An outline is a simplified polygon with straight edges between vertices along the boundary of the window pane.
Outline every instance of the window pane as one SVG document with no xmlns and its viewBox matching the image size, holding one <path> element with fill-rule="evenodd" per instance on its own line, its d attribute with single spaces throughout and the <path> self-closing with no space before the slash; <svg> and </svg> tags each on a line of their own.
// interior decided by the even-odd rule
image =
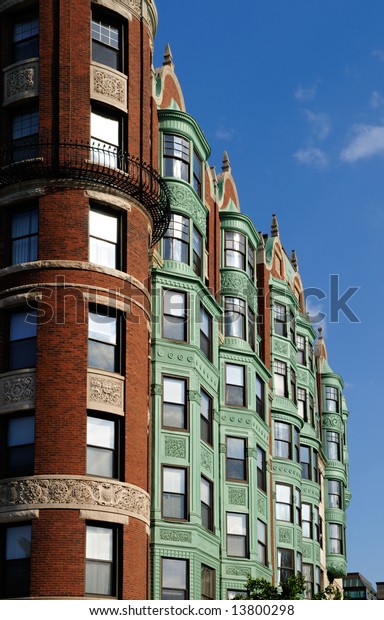
<svg viewBox="0 0 384 620">
<path fill-rule="evenodd" d="M 244 385 L 244 367 L 242 366 L 227 364 L 226 367 L 226 382 L 233 385 L 242 386 Z"/>
<path fill-rule="evenodd" d="M 26 444 L 30 444 L 34 442 L 34 416 L 28 416 L 26 417 L 10 419 L 8 425 L 8 447 L 16 446 L 20 446 Z"/>
<path fill-rule="evenodd" d="M 116 324 L 117 322 L 115 317 L 110 317 L 90 312 L 89 315 L 89 337 L 102 342 L 115 345 L 116 343 Z"/>
<path fill-rule="evenodd" d="M 86 547 L 86 555 L 87 559 L 91 559 L 107 561 L 112 561 L 113 557 L 113 533 L 112 529 L 93 526 L 87 526 Z"/>
<path fill-rule="evenodd" d="M 99 448 L 95 448 L 88 446 L 87 449 L 87 474 L 91 474 L 96 476 L 109 477 L 114 477 L 114 456 L 113 451 Z"/>
<path fill-rule="evenodd" d="M 179 589 L 186 589 L 187 573 L 187 563 L 185 560 L 167 559 L 162 559 L 162 584 L 164 588 Z"/>
<path fill-rule="evenodd" d="M 113 145 L 117 147 L 119 146 L 119 121 L 91 112 L 91 135 L 94 140 L 107 145 Z M 99 145 L 103 147 L 103 144 Z"/>
<path fill-rule="evenodd" d="M 171 468 L 164 468 L 164 481 L 163 485 L 164 491 L 174 493 L 185 493 L 185 470 L 181 469 Z"/>
<path fill-rule="evenodd" d="M 88 417 L 87 422 L 87 443 L 96 446 L 113 449 L 115 444 L 115 425 L 113 421 L 92 417 Z"/>
<path fill-rule="evenodd" d="M 107 596 L 112 596 L 112 564 L 108 562 L 96 562 L 87 560 L 86 565 L 86 592 L 90 594 L 95 594 Z"/>
<path fill-rule="evenodd" d="M 246 534 L 246 515 L 238 513 L 227 513 L 227 528 L 228 534 L 243 536 L 247 535 Z"/>
<path fill-rule="evenodd" d="M 31 525 L 21 525 L 23 526 L 8 527 L 6 531 L 6 545 L 5 560 L 15 560 L 29 558 L 31 553 Z"/>
<path fill-rule="evenodd" d="M 25 339 L 29 338 L 33 338 L 36 336 L 37 326 L 37 315 L 36 311 L 30 310 L 32 311 L 13 314 L 11 315 L 10 320 L 10 340 L 12 341 Z"/>
</svg>

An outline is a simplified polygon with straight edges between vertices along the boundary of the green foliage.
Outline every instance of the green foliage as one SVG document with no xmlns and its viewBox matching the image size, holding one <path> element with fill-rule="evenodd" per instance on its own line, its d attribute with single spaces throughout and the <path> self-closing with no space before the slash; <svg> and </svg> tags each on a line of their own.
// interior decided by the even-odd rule
<svg viewBox="0 0 384 620">
<path fill-rule="evenodd" d="M 300 600 L 304 598 L 305 588 L 305 581 L 303 575 L 299 574 L 290 577 L 278 587 L 272 586 L 270 582 L 263 578 L 256 578 L 248 577 L 246 585 L 246 596 L 237 595 L 234 599 L 241 600 Z M 334 584 L 329 584 L 324 590 L 314 595 L 312 600 L 342 600 L 342 594 L 338 588 Z"/>
<path fill-rule="evenodd" d="M 325 590 L 318 593 L 314 595 L 313 600 L 340 600 L 342 599 L 342 595 L 340 591 L 337 587 L 332 584 L 329 584 L 325 589 Z"/>
</svg>

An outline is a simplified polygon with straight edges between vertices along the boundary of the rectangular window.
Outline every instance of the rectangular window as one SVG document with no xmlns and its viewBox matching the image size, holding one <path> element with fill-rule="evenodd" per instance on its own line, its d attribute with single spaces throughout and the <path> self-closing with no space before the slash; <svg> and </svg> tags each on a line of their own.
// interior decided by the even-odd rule
<svg viewBox="0 0 384 620">
<path fill-rule="evenodd" d="M 256 374 L 256 413 L 265 421 L 265 385 L 261 378 Z"/>
<path fill-rule="evenodd" d="M 313 450 L 313 481 L 317 483 L 319 483 L 319 477 L 318 458 L 318 453 L 314 448 Z"/>
<path fill-rule="evenodd" d="M 161 577 L 161 600 L 188 600 L 189 596 L 188 579 L 189 581 L 188 570 L 188 560 L 183 560 L 171 558 L 162 558 Z"/>
<path fill-rule="evenodd" d="M 193 226 L 193 270 L 196 275 L 200 277 L 202 276 L 202 268 L 203 246 L 203 240 L 202 236 L 195 226 Z"/>
<path fill-rule="evenodd" d="M 215 600 L 215 570 L 209 567 L 202 564 L 201 567 L 201 596 L 202 600 Z"/>
<path fill-rule="evenodd" d="M 296 488 L 295 489 L 295 524 L 301 526 L 302 524 L 301 503 L 301 493 L 300 489 Z"/>
<path fill-rule="evenodd" d="M 297 363 L 304 365 L 306 365 L 306 342 L 305 337 L 301 335 L 297 335 L 296 341 L 297 349 L 297 356 L 296 354 Z"/>
<path fill-rule="evenodd" d="M 243 300 L 233 297 L 225 297 L 225 311 L 224 315 L 225 329 L 225 336 L 230 337 L 236 337 L 245 340 L 245 327 L 246 305 Z"/>
<path fill-rule="evenodd" d="M 197 195 L 201 197 L 202 183 L 202 163 L 200 157 L 194 149 L 193 160 L 193 186 L 197 194 Z"/>
<path fill-rule="evenodd" d="M 329 526 L 329 532 L 330 550 L 329 548 L 330 553 L 343 554 L 342 528 L 340 524 L 330 523 Z"/>
<path fill-rule="evenodd" d="M 247 479 L 246 462 L 246 439 L 234 437 L 227 437 L 226 475 L 227 479 L 244 481 Z"/>
<path fill-rule="evenodd" d="M 305 479 L 310 480 L 312 479 L 311 472 L 312 472 L 311 467 L 311 450 L 309 446 L 300 445 L 300 458 L 302 473 L 302 478 Z"/>
<path fill-rule="evenodd" d="M 309 367 L 312 372 L 314 369 L 314 352 L 313 347 L 311 343 L 308 343 L 308 353 Z"/>
<path fill-rule="evenodd" d="M 253 281 L 255 272 L 254 269 L 254 260 L 255 252 L 254 248 L 250 242 L 248 244 L 248 250 L 247 271 L 248 275 Z"/>
<path fill-rule="evenodd" d="M 37 324 L 37 310 L 28 310 L 30 311 L 16 312 L 10 315 L 9 324 L 9 369 L 14 370 L 24 368 L 33 368 L 36 364 L 36 346 Z"/>
<path fill-rule="evenodd" d="M 18 264 L 27 262 L 36 261 L 38 257 L 38 209 L 35 208 L 12 213 L 11 224 L 11 235 L 12 255 L 11 260 L 12 264 Z"/>
<path fill-rule="evenodd" d="M 172 212 L 169 226 L 165 234 L 163 243 L 164 249 L 164 259 L 169 259 L 184 263 L 189 264 L 189 226 L 190 222 L 189 218 L 183 215 Z"/>
<path fill-rule="evenodd" d="M 338 389 L 330 386 L 326 386 L 326 411 L 329 412 L 339 412 L 339 396 Z"/>
<path fill-rule="evenodd" d="M 29 597 L 30 593 L 30 566 L 32 531 L 32 526 L 28 523 L 18 525 L 6 526 L 2 527 L 2 540 L 0 546 L 2 550 L 2 558 L 3 574 L 0 583 L 0 592 L 1 598 L 8 599 Z"/>
<path fill-rule="evenodd" d="M 203 527 L 210 531 L 213 531 L 213 484 L 203 476 L 201 478 L 201 520 Z"/>
<path fill-rule="evenodd" d="M 225 370 L 226 374 L 225 395 L 225 404 L 231 406 L 236 406 L 245 407 L 245 367 L 243 366 L 232 364 L 226 364 Z"/>
<path fill-rule="evenodd" d="M 248 520 L 246 514 L 227 512 L 227 556 L 236 557 L 248 557 Z"/>
<path fill-rule="evenodd" d="M 308 420 L 307 414 L 306 397 L 306 390 L 301 388 L 297 388 L 297 399 L 298 413 L 303 420 L 307 422 Z"/>
<path fill-rule="evenodd" d="M 212 446 L 213 442 L 213 430 L 212 425 L 213 419 L 212 402 L 212 398 L 202 389 L 200 393 L 201 397 L 200 419 L 200 423 L 201 439 L 208 444 Z"/>
<path fill-rule="evenodd" d="M 120 119 L 95 112 L 91 112 L 91 158 L 94 163 L 103 166 L 117 168 L 121 168 L 121 159 L 120 154 L 122 150 L 121 136 L 122 132 L 121 123 Z"/>
<path fill-rule="evenodd" d="M 299 552 L 297 552 L 296 555 L 296 569 L 297 573 L 302 573 L 302 554 Z"/>
<path fill-rule="evenodd" d="M 255 315 L 253 311 L 249 308 L 248 309 L 247 334 L 247 339 L 248 343 L 252 350 L 255 350 Z"/>
<path fill-rule="evenodd" d="M 319 513 L 319 509 L 317 506 L 313 506 L 313 512 L 314 532 L 314 540 L 319 543 L 320 543 L 320 523 L 319 518 L 320 520 Z"/>
<path fill-rule="evenodd" d="M 302 568 L 302 573 L 304 577 L 305 583 L 305 589 L 304 598 L 310 600 L 313 598 L 314 590 L 314 580 L 313 565 L 305 563 L 303 563 Z"/>
<path fill-rule="evenodd" d="M 121 259 L 119 243 L 120 235 L 119 218 L 115 215 L 103 212 L 93 208 L 90 210 L 89 229 L 89 241 L 90 245 L 89 252 L 89 261 L 104 266 L 116 269 L 121 269 Z"/>
<path fill-rule="evenodd" d="M 212 318 L 203 306 L 200 306 L 200 348 L 208 360 L 212 361 Z"/>
<path fill-rule="evenodd" d="M 117 595 L 115 573 L 116 575 L 116 542 L 117 530 L 111 527 L 91 525 L 87 525 L 86 530 L 86 584 L 85 589 L 87 594 L 94 594 L 113 597 Z"/>
<path fill-rule="evenodd" d="M 278 571 L 277 580 L 279 584 L 285 583 L 294 573 L 294 558 L 293 551 L 289 549 L 284 549 L 280 548 L 282 549 L 277 549 Z"/>
<path fill-rule="evenodd" d="M 274 330 L 275 334 L 286 337 L 287 335 L 287 321 L 286 306 L 275 302 L 274 309 Z"/>
<path fill-rule="evenodd" d="M 164 134 L 163 138 L 164 142 L 164 176 L 177 178 L 189 182 L 190 164 L 190 146 L 189 141 L 182 137 L 177 135 Z"/>
<path fill-rule="evenodd" d="M 302 503 L 302 534 L 304 538 L 312 538 L 312 508 L 311 504 L 306 503 Z"/>
<path fill-rule="evenodd" d="M 13 37 L 12 41 L 13 45 L 13 53 L 12 62 L 14 63 L 23 61 L 29 59 L 39 57 L 39 25 L 37 16 L 30 16 L 24 20 L 16 22 L 13 26 Z"/>
<path fill-rule="evenodd" d="M 296 340 L 296 335 L 295 318 L 294 314 L 291 310 L 289 314 L 290 320 L 290 338 L 293 344 Z"/>
<path fill-rule="evenodd" d="M 274 388 L 275 394 L 281 396 L 288 397 L 287 378 L 287 367 L 286 363 L 275 359 L 274 364 Z"/>
<path fill-rule="evenodd" d="M 275 447 L 275 456 L 288 459 L 292 459 L 292 426 L 287 423 L 275 421 L 274 425 L 275 437 L 274 445 Z"/>
<path fill-rule="evenodd" d="M 291 399 L 296 405 L 297 400 L 296 389 L 296 374 L 292 367 L 290 370 L 291 390 Z"/>
<path fill-rule="evenodd" d="M 337 508 L 342 509 L 342 498 L 341 493 L 342 491 L 341 482 L 337 480 L 328 480 L 328 504 L 329 508 Z"/>
<path fill-rule="evenodd" d="M 225 231 L 225 246 L 224 250 L 225 256 L 225 267 L 232 267 L 243 270 L 245 269 L 245 250 L 246 244 L 244 235 L 240 233 L 232 231 Z"/>
<path fill-rule="evenodd" d="M 178 291 L 164 290 L 163 293 L 163 337 L 168 339 L 185 342 L 187 339 L 187 298 L 186 293 Z"/>
<path fill-rule="evenodd" d="M 113 309 L 106 308 L 99 312 L 89 311 L 88 320 L 88 366 L 111 372 L 121 372 L 120 333 L 120 322 L 114 314 Z"/>
<path fill-rule="evenodd" d="M 327 455 L 328 459 L 333 460 L 340 460 L 340 438 L 339 433 L 335 432 L 327 431 L 326 435 L 327 447 Z"/>
<path fill-rule="evenodd" d="M 262 565 L 267 565 L 267 527 L 265 523 L 258 519 L 257 522 L 258 547 L 258 560 Z"/>
<path fill-rule="evenodd" d="M 324 525 L 323 519 L 320 515 L 319 517 L 319 538 L 320 548 L 323 549 L 323 523 Z"/>
<path fill-rule="evenodd" d="M 39 120 L 37 111 L 30 111 L 23 113 L 14 115 L 12 119 L 12 138 L 14 155 L 13 156 L 14 161 L 17 162 L 37 157 L 38 155 L 38 150 Z"/>
<path fill-rule="evenodd" d="M 311 394 L 309 397 L 309 417 L 308 421 L 313 427 L 315 426 L 314 407 L 314 400 Z"/>
<path fill-rule="evenodd" d="M 320 568 L 321 567 L 316 566 L 315 569 L 315 592 L 316 594 L 322 591 L 322 572 Z"/>
<path fill-rule="evenodd" d="M 266 482 L 266 454 L 264 450 L 257 446 L 257 483 L 258 489 L 262 490 L 262 491 L 266 492 L 267 487 Z"/>
<path fill-rule="evenodd" d="M 118 478 L 117 448 L 117 423 L 110 419 L 88 415 L 87 420 L 87 474 L 92 475 L 111 478 Z"/>
<path fill-rule="evenodd" d="M 92 61 L 108 66 L 116 70 L 122 71 L 121 44 L 121 28 L 117 22 L 111 23 L 109 19 L 103 15 L 99 18 L 97 14 L 92 16 Z"/>
<path fill-rule="evenodd" d="M 5 477 L 31 476 L 34 472 L 34 436 L 35 418 L 31 415 L 26 416 L 14 417 L 8 419 L 6 437 L 7 437 L 6 450 Z"/>
<path fill-rule="evenodd" d="M 163 427 L 178 429 L 188 429 L 187 408 L 187 383 L 185 379 L 174 377 L 163 377 Z"/>
<path fill-rule="evenodd" d="M 173 467 L 163 467 L 163 492 L 162 513 L 162 517 L 170 519 L 183 520 L 187 520 L 187 492 L 186 488 L 187 484 L 187 474 L 186 469 Z"/>
<path fill-rule="evenodd" d="M 288 485 L 276 483 L 276 519 L 281 521 L 292 522 L 292 516 L 293 518 L 292 509 L 292 487 Z"/>
</svg>

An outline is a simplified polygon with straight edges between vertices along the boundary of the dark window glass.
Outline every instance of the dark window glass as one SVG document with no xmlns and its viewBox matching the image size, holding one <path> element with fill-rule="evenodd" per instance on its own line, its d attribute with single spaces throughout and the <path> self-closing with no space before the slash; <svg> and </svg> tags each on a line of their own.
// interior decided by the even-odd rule
<svg viewBox="0 0 384 620">
<path fill-rule="evenodd" d="M 267 527 L 265 523 L 258 519 L 257 522 L 258 547 L 258 560 L 262 565 L 267 565 Z"/>
<path fill-rule="evenodd" d="M 311 473 L 311 451 L 310 447 L 301 445 L 300 448 L 300 457 L 302 472 L 302 478 L 310 480 L 312 478 Z"/>
<path fill-rule="evenodd" d="M 18 62 L 39 56 L 39 26 L 37 17 L 31 17 L 23 21 L 21 21 L 14 24 L 13 29 L 13 62 Z"/>
<path fill-rule="evenodd" d="M 329 412 L 339 412 L 339 396 L 338 389 L 330 386 L 326 386 L 326 411 Z"/>
<path fill-rule="evenodd" d="M 256 373 L 256 412 L 264 421 L 265 417 L 265 384 L 261 379 Z"/>
<path fill-rule="evenodd" d="M 185 379 L 174 377 L 163 377 L 163 427 L 182 429 L 187 429 L 187 384 Z"/>
<path fill-rule="evenodd" d="M 112 24 L 106 18 L 100 19 L 96 15 L 92 20 L 92 60 L 101 64 L 103 64 L 117 70 L 121 70 L 121 34 L 119 26 L 116 23 Z"/>
<path fill-rule="evenodd" d="M 3 549 L 3 575 L 0 584 L 0 588 L 1 598 L 9 599 L 27 597 L 30 595 L 30 563 L 31 551 L 32 529 L 31 525 L 22 523 L 14 526 L 3 527 L 3 543 L 1 546 Z"/>
<path fill-rule="evenodd" d="M 215 570 L 202 564 L 201 567 L 201 594 L 202 600 L 215 600 Z"/>
<path fill-rule="evenodd" d="M 291 368 L 290 372 L 291 386 L 291 399 L 296 405 L 297 400 L 296 389 L 296 375 L 295 371 Z"/>
<path fill-rule="evenodd" d="M 225 231 L 225 267 L 232 267 L 244 270 L 245 268 L 245 236 L 240 233 L 232 231 Z"/>
<path fill-rule="evenodd" d="M 201 431 L 201 439 L 207 443 L 207 444 L 212 445 L 212 398 L 203 390 L 201 390 L 201 407 L 200 411 L 201 415 L 200 417 Z"/>
<path fill-rule="evenodd" d="M 163 470 L 163 496 L 162 517 L 171 519 L 184 520 L 187 518 L 186 487 L 186 470 L 182 468 L 164 467 Z"/>
<path fill-rule="evenodd" d="M 292 457 L 292 428 L 290 424 L 275 421 L 274 427 L 275 431 L 275 456 L 282 458 L 291 459 Z"/>
<path fill-rule="evenodd" d="M 328 459 L 333 460 L 340 460 L 340 439 L 339 434 L 335 432 L 327 431 L 326 435 L 327 445 L 327 455 Z"/>
<path fill-rule="evenodd" d="M 36 363 L 36 345 L 37 323 L 37 313 L 34 309 L 29 311 L 19 312 L 10 315 L 10 333 L 9 337 L 10 353 L 10 361 L 9 366 L 11 370 L 31 367 L 35 367 Z"/>
<path fill-rule="evenodd" d="M 285 583 L 294 573 L 294 560 L 293 551 L 289 549 L 277 549 L 278 565 L 278 584 Z"/>
<path fill-rule="evenodd" d="M 93 525 L 88 525 L 86 529 L 86 584 L 85 589 L 87 594 L 96 594 L 102 596 L 116 596 L 116 584 L 115 580 L 116 564 L 116 530 L 111 527 L 104 527 Z"/>
<path fill-rule="evenodd" d="M 197 194 L 201 197 L 201 191 L 202 187 L 201 185 L 202 167 L 202 163 L 200 158 L 196 151 L 194 151 L 193 160 L 193 185 L 195 190 Z"/>
<path fill-rule="evenodd" d="M 187 322 L 186 299 L 186 294 L 179 291 L 163 290 L 163 337 L 166 338 L 179 341 L 186 341 L 187 337 Z"/>
<path fill-rule="evenodd" d="M 295 317 L 292 311 L 291 310 L 289 314 L 290 326 L 290 337 L 292 342 L 295 343 L 296 339 Z"/>
<path fill-rule="evenodd" d="M 162 558 L 162 589 L 161 596 L 162 600 L 188 600 L 189 596 L 188 581 L 188 561 L 170 558 Z"/>
<path fill-rule="evenodd" d="M 113 478 L 117 478 L 117 430 L 115 421 L 99 417 L 89 416 L 87 418 L 87 474 L 91 475 L 102 476 Z"/>
<path fill-rule="evenodd" d="M 12 477 L 33 475 L 34 471 L 34 416 L 25 416 L 23 417 L 16 417 L 8 419 L 7 430 L 7 447 L 6 468 L 5 477 Z"/>
<path fill-rule="evenodd" d="M 248 333 L 247 335 L 248 339 L 248 343 L 252 349 L 253 350 L 255 350 L 255 315 L 251 309 L 248 309 Z"/>
<path fill-rule="evenodd" d="M 225 398 L 225 404 L 232 406 L 245 406 L 245 367 L 243 366 L 231 364 L 226 364 L 226 375 Z"/>
<path fill-rule="evenodd" d="M 286 337 L 287 335 L 287 325 L 286 306 L 275 302 L 274 309 L 274 330 L 275 334 Z"/>
<path fill-rule="evenodd" d="M 200 308 L 200 349 L 208 359 L 208 360 L 212 360 L 212 318 L 202 305 Z"/>
<path fill-rule="evenodd" d="M 247 268 L 247 272 L 249 276 L 253 281 L 254 278 L 254 254 L 255 252 L 253 247 L 249 242 L 248 245 L 248 253 Z"/>
<path fill-rule="evenodd" d="M 227 437 L 227 470 L 226 474 L 228 479 L 245 481 L 247 476 L 246 475 L 246 440 L 242 438 L 231 437 Z"/>
<path fill-rule="evenodd" d="M 302 525 L 301 506 L 301 491 L 297 488 L 295 488 L 295 523 L 300 526 Z"/>
<path fill-rule="evenodd" d="M 200 277 L 202 276 L 202 265 L 203 245 L 202 236 L 195 226 L 193 228 L 193 270 L 196 275 Z"/>
<path fill-rule="evenodd" d="M 177 135 L 164 134 L 164 176 L 173 177 L 189 182 L 190 150 L 189 141 Z"/>
<path fill-rule="evenodd" d="M 119 323 L 117 317 L 90 311 L 88 319 L 88 366 L 111 372 L 120 372 L 120 354 L 118 345 L 119 343 Z M 105 309 L 106 313 L 109 310 Z"/>
<path fill-rule="evenodd" d="M 201 477 L 201 518 L 202 524 L 207 530 L 212 531 L 213 529 L 213 485 L 210 481 L 203 477 Z"/>
<path fill-rule="evenodd" d="M 257 446 L 257 484 L 258 488 L 265 492 L 267 487 L 266 484 L 266 454 L 264 450 Z"/>
<path fill-rule="evenodd" d="M 309 564 L 303 563 L 302 568 L 302 573 L 304 577 L 305 583 L 305 589 L 304 598 L 311 600 L 313 596 L 314 592 L 314 580 L 313 565 Z"/>
<path fill-rule="evenodd" d="M 342 508 L 341 491 L 342 491 L 341 482 L 337 480 L 328 480 L 328 504 L 330 508 Z"/>
<path fill-rule="evenodd" d="M 23 113 L 14 115 L 12 119 L 12 125 L 13 159 L 16 162 L 38 157 L 38 138 L 39 126 L 38 111 L 30 111 Z"/>
<path fill-rule="evenodd" d="M 37 260 L 38 254 L 38 210 L 36 208 L 18 212 L 12 214 L 11 229 L 12 259 L 11 257 L 12 264 L 16 264 L 33 261 Z"/>
<path fill-rule="evenodd" d="M 297 358 L 297 363 L 304 365 L 306 364 L 306 344 L 305 337 L 301 335 L 297 335 L 296 343 L 297 345 L 297 353 L 296 360 Z"/>
</svg>

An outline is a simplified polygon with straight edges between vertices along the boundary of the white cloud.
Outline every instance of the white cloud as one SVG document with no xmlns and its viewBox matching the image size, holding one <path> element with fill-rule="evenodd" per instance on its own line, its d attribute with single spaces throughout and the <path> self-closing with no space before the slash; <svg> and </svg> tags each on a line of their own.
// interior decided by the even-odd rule
<svg viewBox="0 0 384 620">
<path fill-rule="evenodd" d="M 330 120 L 327 114 L 323 113 L 314 113 L 307 109 L 303 110 L 303 111 L 307 119 L 311 126 L 311 130 L 313 135 L 318 139 L 322 141 L 327 137 L 330 132 L 331 126 Z"/>
<path fill-rule="evenodd" d="M 384 103 L 384 96 L 382 95 L 377 91 L 373 91 L 371 95 L 370 103 L 370 107 L 372 108 L 376 108 L 383 105 Z"/>
<path fill-rule="evenodd" d="M 295 99 L 299 101 L 310 101 L 314 99 L 316 95 L 319 82 L 319 80 L 318 79 L 315 83 L 308 87 L 304 87 L 300 85 L 295 89 L 294 95 Z"/>
<path fill-rule="evenodd" d="M 342 151 L 340 155 L 341 160 L 352 163 L 358 160 L 378 155 L 384 154 L 384 126 L 356 125 L 353 129 L 354 136 L 352 138 L 348 146 L 344 149 Z"/>
<path fill-rule="evenodd" d="M 234 133 L 233 129 L 228 128 L 223 125 L 218 125 L 220 126 L 216 129 L 215 134 L 216 139 L 225 141 L 229 141 L 233 139 Z"/>
<path fill-rule="evenodd" d="M 314 147 L 310 147 L 298 150 L 293 156 L 300 164 L 312 166 L 318 169 L 325 169 L 328 165 L 328 159 L 325 153 L 321 149 Z"/>
</svg>

